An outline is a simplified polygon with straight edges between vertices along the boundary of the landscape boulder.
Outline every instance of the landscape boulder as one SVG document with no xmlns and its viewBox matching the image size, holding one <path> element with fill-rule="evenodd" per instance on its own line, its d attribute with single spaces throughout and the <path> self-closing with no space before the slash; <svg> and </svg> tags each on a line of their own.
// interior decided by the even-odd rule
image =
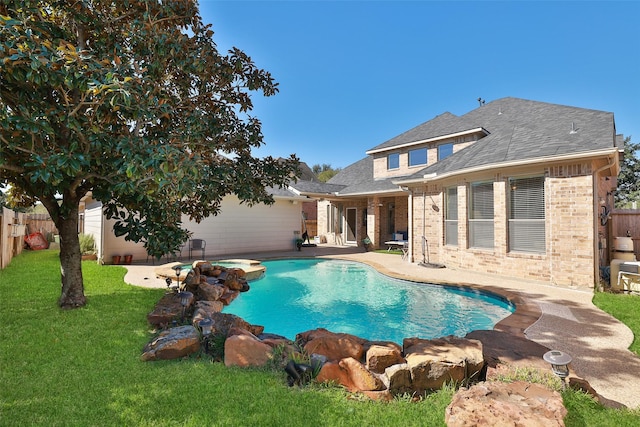
<svg viewBox="0 0 640 427">
<path fill-rule="evenodd" d="M 383 382 L 376 376 L 368 370 L 367 370 L 365 366 L 356 359 L 350 357 L 341 360 L 338 365 L 346 371 L 351 383 L 356 391 L 379 391 L 385 389 Z"/>
<path fill-rule="evenodd" d="M 385 376 L 388 390 L 391 395 L 402 395 L 407 393 L 412 394 L 414 390 L 413 389 L 411 374 L 408 364 L 404 363 L 390 366 L 385 370 Z"/>
<path fill-rule="evenodd" d="M 197 293 L 199 300 L 214 301 L 218 301 L 222 296 L 225 292 L 225 288 L 221 286 L 214 284 L 210 284 L 205 282 L 198 285 Z"/>
<path fill-rule="evenodd" d="M 260 367 L 266 365 L 273 356 L 273 348 L 269 345 L 263 342 L 255 336 L 247 331 L 241 331 L 233 327 L 232 331 L 233 335 L 228 336 L 224 345 L 224 362 L 226 366 L 252 367 Z"/>
<path fill-rule="evenodd" d="M 200 349 L 200 335 L 198 331 L 194 326 L 188 325 L 177 327 L 162 331 L 160 334 L 145 346 L 141 357 L 142 361 L 162 360 L 174 359 L 184 357 L 196 352 Z"/>
<path fill-rule="evenodd" d="M 372 372 L 380 374 L 384 373 L 386 368 L 398 364 L 405 363 L 405 359 L 403 358 L 400 350 L 391 346 L 371 345 L 366 353 L 366 367 Z"/>
<path fill-rule="evenodd" d="M 565 426 L 564 421 L 567 411 L 563 404 L 562 396 L 558 392 L 550 390 L 539 384 L 524 382 L 505 383 L 505 382 L 481 382 L 469 388 L 462 388 L 455 394 L 445 413 L 445 422 L 448 427 L 479 426 L 509 426 L 542 427 Z"/>
<path fill-rule="evenodd" d="M 329 361 L 323 364 L 315 380 L 321 383 L 325 382 L 334 383 L 342 386 L 352 392 L 356 390 L 346 369 L 341 366 L 338 362 L 333 361 Z"/>
<path fill-rule="evenodd" d="M 304 349 L 307 354 L 311 354 L 315 353 L 323 355 L 330 361 L 339 361 L 345 358 L 351 357 L 359 361 L 363 360 L 365 340 L 356 336 L 344 333 L 334 333 L 322 328 L 317 329 L 297 334 L 296 339 L 296 343 Z"/>
<path fill-rule="evenodd" d="M 446 383 L 452 382 L 459 385 L 466 385 L 473 381 L 478 381 L 483 372 L 484 364 L 482 345 L 480 341 L 450 336 L 429 340 L 414 338 L 406 338 L 403 343 L 405 356 L 411 375 L 413 389 L 417 391 L 423 391 L 440 389 Z"/>
<path fill-rule="evenodd" d="M 222 335 L 225 337 L 229 336 L 229 332 L 232 328 L 236 328 L 245 330 L 256 336 L 261 335 L 264 331 L 264 326 L 252 325 L 240 317 L 232 314 L 224 313 L 212 313 L 211 318 L 214 322 L 214 328 L 217 334 Z"/>
<path fill-rule="evenodd" d="M 221 312 L 224 306 L 220 301 L 197 301 L 195 304 L 194 312 L 192 320 L 192 325 L 197 326 L 200 321 L 206 318 L 212 318 L 214 314 Z M 215 329 L 215 323 L 214 325 L 214 331 Z"/>
<path fill-rule="evenodd" d="M 147 315 L 148 322 L 152 325 L 160 327 L 165 327 L 171 324 L 175 320 L 179 320 L 181 317 L 183 312 L 183 308 L 181 304 L 180 298 L 175 292 L 168 292 L 157 302 L 152 312 Z"/>
</svg>

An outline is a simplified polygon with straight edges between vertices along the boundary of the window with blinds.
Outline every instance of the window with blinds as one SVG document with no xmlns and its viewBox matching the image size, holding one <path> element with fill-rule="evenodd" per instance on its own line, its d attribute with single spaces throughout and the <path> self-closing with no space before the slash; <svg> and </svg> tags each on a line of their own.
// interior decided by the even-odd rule
<svg viewBox="0 0 640 427">
<path fill-rule="evenodd" d="M 493 187 L 493 182 L 484 182 L 482 183 L 474 183 L 470 185 L 469 208 L 469 246 L 472 248 L 494 248 L 494 210 Z"/>
<path fill-rule="evenodd" d="M 457 246 L 458 242 L 458 208 L 457 187 L 451 187 L 446 189 L 445 198 L 445 245 L 453 245 Z"/>
<path fill-rule="evenodd" d="M 545 210 L 544 177 L 530 177 L 528 178 L 513 178 L 509 180 L 509 193 L 510 197 L 509 206 L 509 250 L 514 251 L 545 253 Z"/>
</svg>

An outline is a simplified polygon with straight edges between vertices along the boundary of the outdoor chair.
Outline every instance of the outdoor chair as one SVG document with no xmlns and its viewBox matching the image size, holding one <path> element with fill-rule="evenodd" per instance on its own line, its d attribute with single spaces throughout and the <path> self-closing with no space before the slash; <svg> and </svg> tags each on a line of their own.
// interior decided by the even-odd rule
<svg viewBox="0 0 640 427">
<path fill-rule="evenodd" d="M 189 259 L 192 259 L 192 255 L 194 251 L 201 251 L 201 258 L 204 259 L 205 255 L 205 253 L 206 241 L 201 239 L 191 239 L 189 242 Z"/>
<path fill-rule="evenodd" d="M 401 249 L 402 251 L 402 259 L 405 260 L 408 258 L 409 246 L 408 242 L 405 241 Z"/>
</svg>

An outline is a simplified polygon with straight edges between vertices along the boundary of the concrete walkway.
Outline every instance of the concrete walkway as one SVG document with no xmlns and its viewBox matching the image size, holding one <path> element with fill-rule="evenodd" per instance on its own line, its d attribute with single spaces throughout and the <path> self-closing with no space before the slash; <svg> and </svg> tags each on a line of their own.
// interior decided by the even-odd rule
<svg viewBox="0 0 640 427">
<path fill-rule="evenodd" d="M 525 337 L 548 348 L 564 351 L 573 357 L 572 368 L 576 375 L 587 380 L 596 391 L 604 398 L 632 408 L 640 408 L 640 359 L 627 349 L 633 341 L 633 334 L 629 328 L 592 304 L 593 292 L 583 289 L 572 289 L 554 286 L 541 282 L 511 279 L 507 277 L 477 273 L 449 268 L 428 268 L 402 260 L 399 255 L 363 251 L 359 248 L 324 245 L 304 249 L 300 252 L 287 252 L 244 254 L 234 254 L 224 258 L 246 258 L 260 260 L 294 257 L 328 257 L 352 260 L 367 263 L 387 275 L 408 280 L 446 284 L 460 284 L 498 292 L 516 303 L 516 313 L 498 324 L 495 328 Z M 154 270 L 157 266 L 143 265 L 130 265 L 124 282 L 140 286 L 161 288 L 166 286 L 164 281 L 155 277 Z"/>
</svg>

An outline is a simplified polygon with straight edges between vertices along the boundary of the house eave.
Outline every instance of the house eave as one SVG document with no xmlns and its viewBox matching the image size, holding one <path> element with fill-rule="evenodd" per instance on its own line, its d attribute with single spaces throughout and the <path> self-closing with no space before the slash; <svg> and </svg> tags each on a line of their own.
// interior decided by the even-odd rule
<svg viewBox="0 0 640 427">
<path fill-rule="evenodd" d="M 435 181 L 447 178 L 489 170 L 502 169 L 514 167 L 524 166 L 536 163 L 553 163 L 574 160 L 580 160 L 589 158 L 604 157 L 609 157 L 613 155 L 617 155 L 618 151 L 617 147 L 613 147 L 604 150 L 592 151 L 576 154 L 556 156 L 546 156 L 537 158 L 495 163 L 469 168 L 461 169 L 454 171 L 440 174 L 434 173 L 422 175 L 423 177 L 404 180 L 392 181 L 394 185 L 405 185 L 418 184 Z"/>
<path fill-rule="evenodd" d="M 404 192 L 399 185 L 397 189 L 393 189 L 378 191 L 372 191 L 353 193 L 345 193 L 347 194 L 336 193 L 335 196 L 339 198 L 344 198 L 355 197 L 375 195 L 384 195 L 395 194 Z"/>
<path fill-rule="evenodd" d="M 483 132 L 486 136 L 490 133 L 482 127 L 478 127 L 464 131 L 443 135 L 436 137 L 411 142 L 392 146 L 383 148 L 366 151 L 366 154 L 369 155 L 375 154 L 383 152 L 397 150 L 397 149 L 410 147 L 427 143 L 437 142 L 438 141 L 448 139 L 480 132 Z"/>
</svg>

